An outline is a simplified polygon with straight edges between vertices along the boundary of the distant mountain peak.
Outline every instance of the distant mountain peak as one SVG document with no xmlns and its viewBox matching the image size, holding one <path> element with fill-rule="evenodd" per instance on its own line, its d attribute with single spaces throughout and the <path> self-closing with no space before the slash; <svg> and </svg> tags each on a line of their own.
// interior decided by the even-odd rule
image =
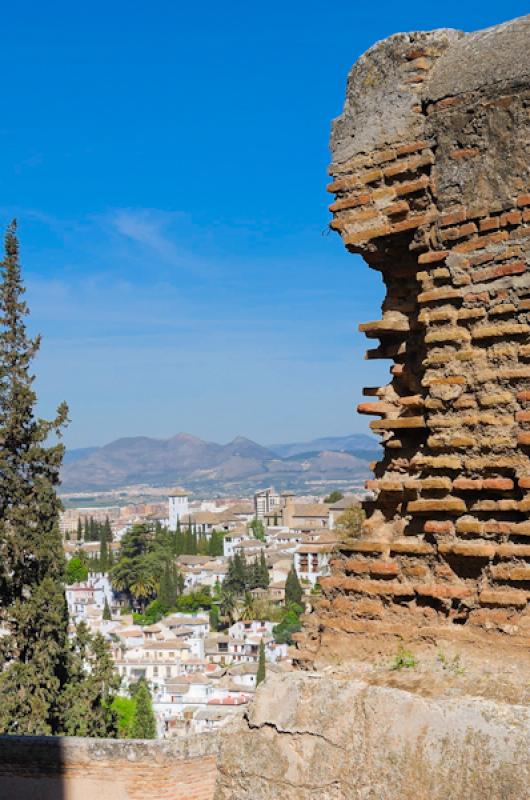
<svg viewBox="0 0 530 800">
<path fill-rule="evenodd" d="M 120 438 L 100 448 L 88 448 L 67 453 L 62 472 L 62 492 L 95 491 L 111 490 L 133 485 L 170 486 L 185 484 L 192 492 L 205 493 L 212 489 L 248 492 L 276 482 L 285 488 L 304 487 L 307 480 L 320 483 L 323 476 L 327 480 L 359 480 L 368 476 L 368 463 L 377 453 L 377 440 L 362 434 L 343 437 L 328 437 L 305 443 L 278 445 L 268 448 L 240 434 L 225 445 L 206 441 L 188 433 L 180 432 L 167 440 L 140 436 Z"/>
</svg>

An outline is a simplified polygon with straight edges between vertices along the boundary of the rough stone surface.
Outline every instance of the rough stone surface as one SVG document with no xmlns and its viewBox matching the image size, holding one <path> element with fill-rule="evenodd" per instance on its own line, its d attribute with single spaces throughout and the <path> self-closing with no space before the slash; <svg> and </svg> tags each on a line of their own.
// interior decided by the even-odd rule
<svg viewBox="0 0 530 800">
<path fill-rule="evenodd" d="M 272 676 L 258 692 L 248 719 L 223 740 L 216 800 L 395 800 L 406 797 L 424 800 L 519 800 L 526 797 L 530 778 L 530 709 L 521 705 L 511 705 L 478 698 L 454 697 L 434 698 L 392 687 L 372 685 L 364 681 L 304 673 Z"/>
</svg>

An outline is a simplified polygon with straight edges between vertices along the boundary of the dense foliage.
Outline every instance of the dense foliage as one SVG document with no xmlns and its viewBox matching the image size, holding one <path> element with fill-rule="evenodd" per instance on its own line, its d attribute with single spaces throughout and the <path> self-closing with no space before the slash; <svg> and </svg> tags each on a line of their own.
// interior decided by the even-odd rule
<svg viewBox="0 0 530 800">
<path fill-rule="evenodd" d="M 107 645 L 101 637 L 92 639 L 82 628 L 71 643 L 68 639 L 68 616 L 63 584 L 65 567 L 58 518 L 61 506 L 56 491 L 64 449 L 59 441 L 69 413 L 64 403 L 59 406 L 54 420 L 48 421 L 35 417 L 37 398 L 33 386 L 32 361 L 39 348 L 40 338 L 31 339 L 27 334 L 25 320 L 29 312 L 25 302 L 15 226 L 14 222 L 6 232 L 4 258 L 0 266 L 0 624 L 9 632 L 0 638 L 0 734 L 54 734 L 85 730 L 96 736 L 115 734 L 114 722 L 106 704 L 111 697 L 116 679 L 109 676 L 112 669 Z M 50 437 L 57 441 L 48 445 Z"/>
<path fill-rule="evenodd" d="M 273 628 L 273 633 L 275 640 L 278 644 L 293 644 L 292 634 L 301 630 L 300 616 L 304 610 L 303 606 L 295 604 L 285 605 L 283 611 L 283 615 L 280 623 Z"/>
<path fill-rule="evenodd" d="M 156 738 L 156 722 L 153 710 L 151 694 L 146 682 L 141 678 L 133 688 L 131 693 L 135 701 L 135 710 L 131 728 L 131 737 L 137 739 L 151 739 Z"/>
<path fill-rule="evenodd" d="M 343 499 L 344 495 L 338 490 L 332 490 L 329 495 L 324 498 L 324 503 L 330 504 L 334 504 Z"/>
<path fill-rule="evenodd" d="M 288 574 L 285 587 L 285 604 L 288 605 L 293 604 L 300 605 L 302 601 L 303 591 L 296 571 L 293 564 Z"/>
<path fill-rule="evenodd" d="M 360 505 L 355 505 L 350 508 L 346 509 L 337 519 L 336 523 L 337 529 L 343 536 L 356 538 L 360 536 L 362 529 L 362 525 L 366 516 Z"/>
<path fill-rule="evenodd" d="M 79 582 L 83 582 L 87 580 L 89 571 L 86 559 L 84 559 L 78 556 L 74 556 L 67 562 L 65 572 L 65 582 L 69 585 Z"/>
<path fill-rule="evenodd" d="M 267 589 L 269 585 L 269 575 L 264 552 L 262 549 L 259 559 L 256 557 L 248 563 L 244 555 L 237 553 L 232 557 L 228 559 L 228 570 L 227 575 L 223 583 L 223 588 L 237 595 L 241 595 L 250 590 L 257 588 Z"/>
</svg>

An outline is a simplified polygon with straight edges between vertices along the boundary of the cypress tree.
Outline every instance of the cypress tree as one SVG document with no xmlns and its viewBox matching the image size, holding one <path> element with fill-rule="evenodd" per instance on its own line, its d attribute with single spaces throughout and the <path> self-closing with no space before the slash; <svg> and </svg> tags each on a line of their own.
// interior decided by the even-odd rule
<svg viewBox="0 0 530 800">
<path fill-rule="evenodd" d="M 102 616 L 103 620 L 110 621 L 112 618 L 110 609 L 107 597 L 105 597 L 104 607 Z"/>
<path fill-rule="evenodd" d="M 8 228 L 5 239 L 5 255 L 0 267 L 0 617 L 9 634 L 0 640 L 0 694 L 3 699 L 0 717 L 0 733 L 54 733 L 60 729 L 58 698 L 66 682 L 68 654 L 67 635 L 68 618 L 63 585 L 64 558 L 58 518 L 61 505 L 56 493 L 64 449 L 61 443 L 45 446 L 49 436 L 60 437 L 67 419 L 68 407 L 62 402 L 51 422 L 35 417 L 36 396 L 30 365 L 40 346 L 40 336 L 32 339 L 27 336 L 25 320 L 29 312 L 23 296 L 25 290 L 22 281 L 15 221 Z"/>
<path fill-rule="evenodd" d="M 156 722 L 153 710 L 152 703 L 151 694 L 145 680 L 140 679 L 135 689 L 134 694 L 136 705 L 135 713 L 132 725 L 132 738 L 141 739 L 152 739 L 156 738 Z"/>
<path fill-rule="evenodd" d="M 256 679 L 256 686 L 258 686 L 265 680 L 266 674 L 265 648 L 263 639 L 260 639 L 259 652 L 258 669 Z"/>
<path fill-rule="evenodd" d="M 166 561 L 160 581 L 160 586 L 158 594 L 158 600 L 165 611 L 169 610 L 173 604 L 172 599 L 173 592 L 171 572 L 169 562 Z"/>
<path fill-rule="evenodd" d="M 287 577 L 285 589 L 285 599 L 286 605 L 293 603 L 300 605 L 302 601 L 303 591 L 296 572 L 294 565 L 292 565 Z"/>
<path fill-rule="evenodd" d="M 264 550 L 262 550 L 260 555 L 259 574 L 259 578 L 260 582 L 259 584 L 260 588 L 267 589 L 270 583 L 269 573 L 266 561 Z"/>
<path fill-rule="evenodd" d="M 84 519 L 84 525 L 83 538 L 85 542 L 90 541 L 90 536 L 88 519 L 86 516 Z"/>
<path fill-rule="evenodd" d="M 99 561 L 99 571 L 104 573 L 108 570 L 109 566 L 108 552 L 108 548 L 107 541 L 104 535 L 101 540 L 100 548 Z"/>
<path fill-rule="evenodd" d="M 83 536 L 83 531 L 82 526 L 81 519 L 82 518 L 78 517 L 77 530 L 77 541 L 79 542 L 82 540 Z"/>
<path fill-rule="evenodd" d="M 85 623 L 80 623 L 77 628 L 76 635 L 71 645 L 70 664 L 71 681 L 66 687 L 60 700 L 62 708 L 64 734 L 68 735 L 98 737 L 116 737 L 118 732 L 117 714 L 111 705 L 121 681 L 115 670 L 108 643 L 99 633 L 92 637 Z"/>
</svg>

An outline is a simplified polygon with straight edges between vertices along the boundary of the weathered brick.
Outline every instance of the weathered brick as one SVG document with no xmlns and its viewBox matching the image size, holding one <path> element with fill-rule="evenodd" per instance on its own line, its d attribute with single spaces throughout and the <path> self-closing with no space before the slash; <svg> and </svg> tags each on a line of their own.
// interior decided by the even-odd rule
<svg viewBox="0 0 530 800">
<path fill-rule="evenodd" d="M 453 482 L 453 489 L 460 491 L 479 491 L 483 488 L 483 483 L 482 479 L 472 479 L 464 477 L 458 477 Z"/>
<path fill-rule="evenodd" d="M 524 262 L 520 261 L 516 262 L 510 262 L 476 270 L 472 275 L 472 281 L 475 283 L 480 283 L 486 281 L 493 280 L 500 277 L 522 274 L 526 271 L 526 266 Z"/>
<path fill-rule="evenodd" d="M 513 480 L 506 478 L 485 478 L 483 481 L 483 487 L 485 490 L 496 491 L 509 491 L 513 490 L 514 486 Z"/>
<path fill-rule="evenodd" d="M 500 219 L 500 223 L 501 227 L 520 224 L 522 220 L 521 212 L 517 211 L 511 211 L 505 213 L 501 215 Z"/>
<path fill-rule="evenodd" d="M 444 511 L 451 512 L 466 512 L 466 504 L 461 498 L 455 497 L 447 497 L 445 498 L 437 498 L 421 499 L 414 501 L 410 501 L 407 505 L 407 511 L 411 513 L 419 513 L 440 512 Z"/>
<path fill-rule="evenodd" d="M 468 597 L 474 593 L 472 589 L 464 584 L 415 584 L 416 593 L 420 596 L 431 597 L 437 599 L 462 599 Z"/>
<path fill-rule="evenodd" d="M 438 534 L 453 534 L 455 530 L 454 523 L 448 520 L 439 521 L 437 520 L 427 520 L 424 524 L 423 528 L 425 533 Z"/>
<path fill-rule="evenodd" d="M 449 254 L 449 250 L 441 250 L 437 251 L 429 251 L 429 252 L 420 254 L 418 258 L 418 264 L 425 264 L 436 263 L 444 260 Z"/>
<path fill-rule="evenodd" d="M 480 232 L 484 232 L 498 229 L 500 226 L 500 217 L 488 217 L 488 218 L 480 220 L 479 224 L 479 228 Z"/>
<path fill-rule="evenodd" d="M 483 590 L 479 596 L 479 601 L 481 605 L 524 607 L 526 605 L 527 593 L 523 591 L 511 590 Z"/>
<path fill-rule="evenodd" d="M 365 205 L 371 201 L 371 195 L 368 191 L 363 193 L 349 196 L 344 198 L 340 198 L 333 203 L 329 205 L 329 211 L 334 212 L 347 209 L 354 208 Z"/>
<path fill-rule="evenodd" d="M 451 152 L 451 158 L 456 159 L 460 159 L 475 158 L 480 154 L 480 150 L 477 148 L 473 148 L 469 147 L 467 148 L 457 148 Z"/>
</svg>

